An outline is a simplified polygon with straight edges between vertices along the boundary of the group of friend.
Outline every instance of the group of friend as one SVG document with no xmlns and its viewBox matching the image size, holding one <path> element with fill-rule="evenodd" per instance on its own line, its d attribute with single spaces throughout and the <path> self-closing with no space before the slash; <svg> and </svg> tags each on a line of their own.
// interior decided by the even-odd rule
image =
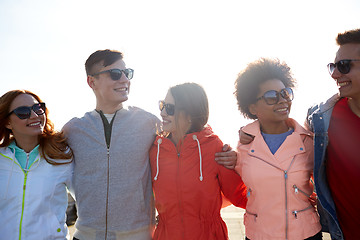
<svg viewBox="0 0 360 240">
<path fill-rule="evenodd" d="M 0 239 L 65 239 L 70 237 L 66 223 L 67 195 L 68 189 L 75 198 L 78 218 L 73 239 L 85 240 L 106 239 L 143 240 L 156 239 L 217 240 L 228 239 L 227 227 L 220 215 L 221 207 L 231 204 L 246 209 L 244 217 L 246 239 L 264 239 L 315 240 L 322 239 L 322 232 L 329 232 L 333 240 L 360 239 L 359 225 L 360 173 L 359 149 L 360 137 L 360 28 L 337 34 L 336 42 L 339 46 L 334 63 L 327 64 L 329 71 L 339 88 L 339 92 L 325 102 L 310 108 L 304 126 L 289 117 L 294 92 L 295 80 L 288 65 L 276 59 L 263 58 L 251 63 L 240 72 L 235 82 L 235 95 L 241 115 L 255 121 L 239 129 L 239 142 L 236 152 L 221 141 L 208 124 L 209 106 L 205 90 L 197 83 L 184 83 L 171 87 L 159 105 L 162 121 L 152 114 L 136 107 L 129 107 L 122 105 L 127 101 L 134 70 L 126 67 L 122 53 L 114 50 L 100 50 L 91 54 L 85 64 L 88 84 L 97 99 L 95 109 L 78 118 L 71 119 L 59 133 L 48 117 L 47 105 L 35 94 L 26 90 L 15 90 L 5 93 L 0 99 Z"/>
</svg>

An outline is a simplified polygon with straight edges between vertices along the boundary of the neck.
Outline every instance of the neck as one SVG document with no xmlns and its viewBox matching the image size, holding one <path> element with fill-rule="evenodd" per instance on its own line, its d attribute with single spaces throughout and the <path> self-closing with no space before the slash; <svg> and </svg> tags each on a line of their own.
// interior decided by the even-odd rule
<svg viewBox="0 0 360 240">
<path fill-rule="evenodd" d="M 112 114 L 119 110 L 123 108 L 123 107 L 122 103 L 114 105 L 108 104 L 101 104 L 97 103 L 96 108 L 96 110 L 101 111 L 105 114 Z"/>
<path fill-rule="evenodd" d="M 37 136 L 36 139 L 23 139 L 25 138 L 17 139 L 15 137 L 16 145 L 22 149 L 27 153 L 31 152 L 39 143 L 38 138 Z"/>
<path fill-rule="evenodd" d="M 171 141 L 176 145 L 180 142 L 181 138 L 181 137 L 173 133 L 171 133 L 170 138 Z"/>
<path fill-rule="evenodd" d="M 360 117 L 360 101 L 359 99 L 357 100 L 353 98 L 349 98 L 348 100 L 348 104 L 353 113 L 359 117 Z"/>
<path fill-rule="evenodd" d="M 286 123 L 285 121 L 284 121 L 280 123 L 269 123 L 263 124 L 259 119 L 260 123 L 260 127 L 262 132 L 268 134 L 280 134 L 289 131 L 289 127 Z"/>
</svg>

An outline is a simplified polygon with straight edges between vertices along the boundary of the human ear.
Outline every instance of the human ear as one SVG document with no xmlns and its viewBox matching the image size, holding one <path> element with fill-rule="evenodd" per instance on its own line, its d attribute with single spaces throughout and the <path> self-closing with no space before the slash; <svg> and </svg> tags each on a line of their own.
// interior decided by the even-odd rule
<svg viewBox="0 0 360 240">
<path fill-rule="evenodd" d="M 251 114 L 256 116 L 257 114 L 257 109 L 256 104 L 250 104 L 249 107 L 249 111 Z"/>
<path fill-rule="evenodd" d="M 89 87 L 93 89 L 95 85 L 94 81 L 94 77 L 93 76 L 89 76 L 88 74 L 87 78 L 87 82 L 89 86 Z"/>
<path fill-rule="evenodd" d="M 12 130 L 12 127 L 10 123 L 9 124 L 9 120 L 5 126 L 7 129 Z"/>
</svg>

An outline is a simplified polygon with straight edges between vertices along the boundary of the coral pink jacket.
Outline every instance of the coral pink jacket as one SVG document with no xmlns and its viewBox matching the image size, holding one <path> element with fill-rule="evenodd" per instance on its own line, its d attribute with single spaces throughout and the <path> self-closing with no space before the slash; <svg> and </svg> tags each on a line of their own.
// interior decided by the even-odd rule
<svg viewBox="0 0 360 240">
<path fill-rule="evenodd" d="M 313 140 L 311 132 L 307 131 L 293 119 L 288 119 L 288 126 L 294 128 L 294 132 L 289 136 L 286 139 L 274 155 L 270 151 L 261 134 L 259 122 L 256 121 L 244 127 L 242 130 L 247 133 L 255 136 L 254 141 L 246 145 L 238 144 L 238 161 L 235 169 L 241 176 L 248 189 L 248 201 L 244 217 L 244 221 L 247 237 L 252 240 L 282 240 L 286 239 L 293 240 L 302 240 L 310 237 L 318 233 L 321 229 L 318 215 L 314 207 L 310 203 L 308 199 L 313 192 L 313 186 L 310 180 L 313 172 Z"/>
<path fill-rule="evenodd" d="M 156 207 L 159 214 L 159 221 L 153 239 L 170 240 L 222 240 L 228 239 L 226 226 L 220 215 L 220 211 L 222 204 L 222 192 L 234 205 L 245 208 L 247 199 L 246 196 L 246 188 L 240 177 L 235 171 L 227 169 L 214 161 L 215 153 L 221 151 L 223 144 L 208 126 L 200 132 L 188 134 L 185 138 L 178 153 L 174 144 L 167 138 L 157 137 L 150 151 L 150 157 L 153 185 Z"/>
</svg>

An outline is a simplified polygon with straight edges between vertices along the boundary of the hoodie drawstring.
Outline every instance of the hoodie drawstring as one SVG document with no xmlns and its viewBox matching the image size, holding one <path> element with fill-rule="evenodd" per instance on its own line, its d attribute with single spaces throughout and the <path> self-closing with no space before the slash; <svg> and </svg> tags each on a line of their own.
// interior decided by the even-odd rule
<svg viewBox="0 0 360 240">
<path fill-rule="evenodd" d="M 193 140 L 197 141 L 199 151 L 200 167 L 200 178 L 199 176 L 200 181 L 203 181 L 202 166 L 202 157 L 200 145 L 199 140 L 198 140 L 196 135 L 193 135 Z"/>
<path fill-rule="evenodd" d="M 159 160 L 160 144 L 162 143 L 162 139 L 160 137 L 157 141 L 158 144 L 157 149 L 157 157 L 156 161 L 157 160 L 156 164 L 157 168 L 157 172 L 155 177 L 154 178 L 155 182 L 158 178 L 159 170 Z"/>
<path fill-rule="evenodd" d="M 196 135 L 193 135 L 193 140 L 198 142 L 197 143 L 199 152 L 200 166 L 200 175 L 199 180 L 202 181 L 203 181 L 202 164 L 202 158 L 201 149 L 200 145 L 199 140 L 198 140 Z M 156 174 L 154 178 L 155 182 L 158 178 L 159 172 L 159 160 L 160 144 L 162 143 L 162 139 L 160 137 L 157 141 L 158 145 L 157 146 L 157 150 L 156 167 L 157 169 Z"/>
</svg>

